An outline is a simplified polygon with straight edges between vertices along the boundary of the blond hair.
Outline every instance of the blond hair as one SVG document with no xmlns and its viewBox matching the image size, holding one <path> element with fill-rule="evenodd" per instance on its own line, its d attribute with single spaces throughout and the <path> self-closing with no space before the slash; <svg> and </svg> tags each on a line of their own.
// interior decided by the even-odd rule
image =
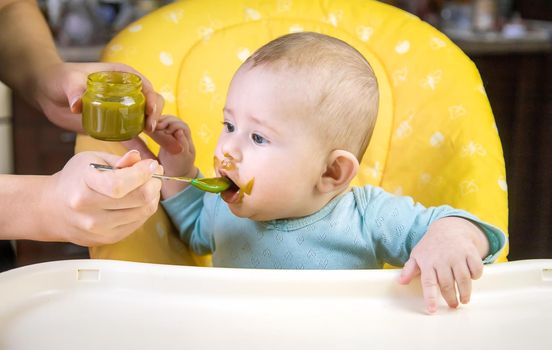
<svg viewBox="0 0 552 350">
<path fill-rule="evenodd" d="M 376 78 L 371 67 L 362 54 L 344 41 L 322 34 L 310 32 L 303 32 L 285 35 L 270 42 L 259 49 L 246 61 L 242 67 L 266 66 L 296 70 L 300 77 L 306 79 L 313 94 L 315 103 L 313 116 L 322 133 L 323 140 L 335 149 L 342 149 L 352 152 L 360 162 L 365 152 L 371 137 L 377 115 L 379 95 Z"/>
</svg>

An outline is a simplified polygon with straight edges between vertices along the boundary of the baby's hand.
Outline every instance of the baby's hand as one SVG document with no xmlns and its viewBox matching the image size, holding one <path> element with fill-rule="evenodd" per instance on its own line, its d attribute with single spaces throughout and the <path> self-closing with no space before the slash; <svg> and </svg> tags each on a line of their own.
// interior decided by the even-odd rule
<svg viewBox="0 0 552 350">
<path fill-rule="evenodd" d="M 195 150 L 188 125 L 178 118 L 174 116 L 162 115 L 159 120 L 154 131 L 145 131 L 154 141 L 160 145 L 160 150 L 158 156 L 156 157 L 148 150 L 143 141 L 138 138 L 124 142 L 125 146 L 130 149 L 136 149 L 140 151 L 144 158 L 156 158 L 164 169 L 164 175 L 171 176 L 176 176 L 193 177 L 197 176 L 197 169 L 194 164 L 195 160 Z M 164 181 L 161 192 L 164 199 L 168 198 L 175 194 L 187 186 L 185 183 L 174 181 Z"/>
<path fill-rule="evenodd" d="M 193 178 L 197 176 L 197 170 L 194 164 L 195 160 L 195 150 L 188 125 L 178 118 L 174 116 L 162 116 L 160 119 L 154 132 L 147 133 L 161 146 L 158 156 L 159 162 L 163 166 L 165 175 L 170 176 L 181 176 Z M 162 187 L 161 193 L 163 198 L 166 199 L 171 197 L 186 187 L 186 183 L 174 181 L 165 181 Z M 174 140 L 179 147 L 171 148 L 163 147 L 164 144 L 175 144 Z"/>
<path fill-rule="evenodd" d="M 158 156 L 159 161 L 164 168 L 165 175 L 172 176 L 196 177 L 197 171 L 194 165 L 195 159 L 195 150 L 188 125 L 178 118 L 174 116 L 162 115 L 154 132 L 148 132 L 148 135 L 161 146 Z M 171 148 L 163 146 L 165 145 L 174 145 Z"/>
<path fill-rule="evenodd" d="M 436 312 L 438 303 L 439 291 L 447 303 L 452 308 L 456 308 L 458 304 L 457 288 L 461 303 L 466 304 L 470 300 L 472 284 L 471 280 L 480 278 L 483 271 L 482 257 L 486 256 L 489 248 L 487 238 L 476 225 L 465 219 L 457 217 L 447 217 L 438 220 L 431 224 L 427 232 L 418 244 L 413 249 L 409 259 L 404 266 L 399 280 L 400 284 L 408 284 L 416 276 L 421 274 L 421 283 L 426 306 L 429 313 Z"/>
</svg>

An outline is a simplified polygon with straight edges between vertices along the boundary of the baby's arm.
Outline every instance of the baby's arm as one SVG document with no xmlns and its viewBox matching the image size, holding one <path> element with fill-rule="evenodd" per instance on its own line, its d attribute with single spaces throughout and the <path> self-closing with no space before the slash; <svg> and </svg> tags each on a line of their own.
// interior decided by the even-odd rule
<svg viewBox="0 0 552 350">
<path fill-rule="evenodd" d="M 466 219 L 458 217 L 445 217 L 432 222 L 426 233 L 410 254 L 410 258 L 405 264 L 401 274 L 399 282 L 407 285 L 415 276 L 421 274 L 421 284 L 428 313 L 436 312 L 439 295 L 439 291 L 450 307 L 456 308 L 458 304 L 457 287 L 461 303 L 466 304 L 470 299 L 472 284 L 471 280 L 481 277 L 483 270 L 483 260 L 489 253 L 489 243 L 484 233 L 473 223 Z"/>
<path fill-rule="evenodd" d="M 161 201 L 161 203 L 173 223 L 178 230 L 180 239 L 188 245 L 196 254 L 203 255 L 212 253 L 214 250 L 214 242 L 213 235 L 217 216 L 215 212 L 217 205 L 217 201 L 220 201 L 220 196 L 210 193 L 206 193 L 192 186 L 184 190 L 165 200 Z"/>
<path fill-rule="evenodd" d="M 471 294 L 471 280 L 481 277 L 483 262 L 488 263 L 496 259 L 507 241 L 504 233 L 499 229 L 480 220 L 468 212 L 445 205 L 427 208 L 408 197 L 393 195 L 377 187 L 353 188 L 360 209 L 364 212 L 367 233 L 376 248 L 375 252 L 377 259 L 398 266 L 405 265 L 399 282 L 405 284 L 409 283 L 415 276 L 421 273 L 422 287 L 428 311 L 432 314 L 436 310 L 439 293 L 439 287 L 444 298 L 451 307 L 457 307 L 458 301 L 455 288 L 458 284 L 461 302 L 468 302 Z"/>
<path fill-rule="evenodd" d="M 204 255 L 212 252 L 212 236 L 214 220 L 212 212 L 213 208 L 213 198 L 205 198 L 205 193 L 192 187 L 188 188 L 188 184 L 184 182 L 168 180 L 164 180 L 161 192 L 163 200 L 161 203 L 174 224 L 178 229 L 180 238 L 197 254 Z M 195 150 L 188 125 L 178 118 L 173 116 L 162 116 L 157 125 L 155 132 L 149 134 L 161 147 L 157 158 L 164 169 L 164 175 L 173 176 L 180 176 L 192 178 L 196 177 L 199 171 L 195 166 Z M 181 149 L 171 149 L 162 146 L 176 143 L 167 142 L 167 138 L 175 138 Z"/>
<path fill-rule="evenodd" d="M 180 176 L 193 178 L 197 176 L 198 170 L 194 165 L 195 159 L 195 149 L 192 141 L 190 129 L 186 123 L 174 116 L 163 115 L 160 119 L 154 132 L 147 133 L 161 146 L 158 156 L 159 161 L 164 169 L 164 175 L 171 176 Z M 161 190 L 162 199 L 170 198 L 188 186 L 188 184 L 184 182 L 165 180 Z M 162 146 L 171 143 L 167 142 L 168 137 L 175 139 L 180 148 L 169 149 Z"/>
</svg>

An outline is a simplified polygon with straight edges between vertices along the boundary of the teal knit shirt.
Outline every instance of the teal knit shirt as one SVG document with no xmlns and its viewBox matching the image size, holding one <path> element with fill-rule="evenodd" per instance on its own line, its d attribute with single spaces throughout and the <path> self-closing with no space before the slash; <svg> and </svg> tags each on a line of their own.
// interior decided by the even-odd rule
<svg viewBox="0 0 552 350">
<path fill-rule="evenodd" d="M 162 204 L 178 229 L 181 239 L 198 255 L 213 254 L 213 265 L 221 267 L 295 269 L 366 269 L 382 267 L 384 262 L 401 267 L 408 259 L 411 251 L 423 236 L 432 222 L 442 217 L 453 216 L 466 218 L 477 224 L 487 236 L 490 244 L 490 254 L 484 259 L 485 263 L 493 262 L 506 244 L 506 236 L 501 230 L 480 220 L 466 211 L 455 209 L 449 206 L 442 206 L 427 208 L 407 197 L 392 195 L 377 187 L 368 186 L 355 188 L 335 198 L 319 211 L 309 216 L 295 219 L 283 219 L 260 222 L 234 216 L 219 195 L 202 192 L 190 186 Z"/>
</svg>

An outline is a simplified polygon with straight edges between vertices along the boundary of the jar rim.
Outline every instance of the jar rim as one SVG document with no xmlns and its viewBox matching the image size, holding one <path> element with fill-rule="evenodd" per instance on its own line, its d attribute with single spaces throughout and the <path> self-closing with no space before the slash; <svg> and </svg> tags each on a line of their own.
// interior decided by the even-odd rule
<svg viewBox="0 0 552 350">
<path fill-rule="evenodd" d="M 100 71 L 89 74 L 87 81 L 90 84 L 107 84 L 113 86 L 132 86 L 136 88 L 141 87 L 142 83 L 142 79 L 137 75 L 133 73 L 120 71 Z"/>
<path fill-rule="evenodd" d="M 87 80 L 87 85 L 90 90 L 101 93 L 108 93 L 112 95 L 122 95 L 140 91 L 142 87 L 142 79 L 137 75 L 133 73 L 120 71 L 100 71 L 89 74 Z"/>
</svg>

